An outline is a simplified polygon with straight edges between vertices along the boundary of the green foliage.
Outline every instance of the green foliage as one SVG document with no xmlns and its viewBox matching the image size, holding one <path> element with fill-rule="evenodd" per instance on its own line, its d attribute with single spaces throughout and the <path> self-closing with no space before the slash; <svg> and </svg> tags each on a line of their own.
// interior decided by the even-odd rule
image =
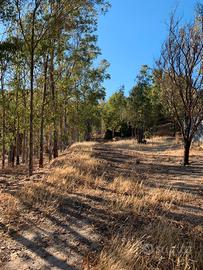
<svg viewBox="0 0 203 270">
<path fill-rule="evenodd" d="M 14 14 L 14 6 L 12 0 L 0 0 L 0 20 L 4 22 L 10 19 L 11 19 Z"/>
<path fill-rule="evenodd" d="M 19 0 L 15 2 L 1 1 L 0 6 L 5 9 L 0 11 L 0 19 L 9 20 L 16 19 L 7 27 L 6 38 L 0 44 L 0 75 L 4 74 L 4 78 L 1 82 L 5 88 L 0 97 L 0 124 L 5 136 L 6 155 L 11 144 L 17 146 L 19 137 L 23 139 L 20 143 L 20 153 L 29 152 L 30 106 L 31 99 L 30 82 L 30 63 L 31 49 L 34 48 L 34 78 L 33 101 L 33 131 L 34 152 L 39 153 L 40 137 L 41 128 L 43 131 L 43 137 L 44 149 L 52 151 L 55 131 L 57 135 L 58 145 L 66 146 L 72 141 L 88 139 L 93 131 L 101 128 L 101 102 L 105 96 L 104 80 L 109 78 L 107 71 L 109 64 L 106 60 L 102 60 L 99 65 L 95 65 L 95 60 L 100 54 L 100 50 L 97 45 L 97 35 L 96 35 L 99 11 L 106 12 L 109 7 L 108 1 L 96 0 L 63 1 L 30 1 Z M 45 77 L 45 62 L 47 63 L 46 78 Z M 0 142 L 4 139 L 0 131 Z M 3 117 L 7 124 L 3 127 Z M 25 149 L 23 149 L 23 140 L 25 144 Z M 34 31 L 34 37 L 32 33 L 32 27 Z"/>
<path fill-rule="evenodd" d="M 129 136 L 130 128 L 136 130 L 141 130 L 147 134 L 150 134 L 161 122 L 165 120 L 165 114 L 162 103 L 160 87 L 156 80 L 156 70 L 152 70 L 146 65 L 142 66 L 139 74 L 137 77 L 137 82 L 131 91 L 129 97 L 124 97 L 124 89 L 122 88 L 117 92 L 112 95 L 103 107 L 103 120 L 105 124 L 106 129 L 109 129 L 113 131 L 120 131 L 122 136 Z"/>
<path fill-rule="evenodd" d="M 122 88 L 113 94 L 105 104 L 103 107 L 103 118 L 105 125 L 105 127 L 111 129 L 112 131 L 116 131 L 120 129 L 122 124 L 124 120 L 125 109 L 126 105 L 126 98 L 124 95 L 124 87 L 122 87 Z"/>
<path fill-rule="evenodd" d="M 128 106 L 129 116 L 130 120 L 135 127 L 145 129 L 149 127 L 152 121 L 151 113 L 152 111 L 151 94 L 152 96 L 152 76 L 148 67 L 147 66 L 143 66 L 140 71 L 140 73 L 137 77 L 137 82 L 136 86 L 134 86 L 130 93 L 130 95 L 128 99 Z"/>
</svg>

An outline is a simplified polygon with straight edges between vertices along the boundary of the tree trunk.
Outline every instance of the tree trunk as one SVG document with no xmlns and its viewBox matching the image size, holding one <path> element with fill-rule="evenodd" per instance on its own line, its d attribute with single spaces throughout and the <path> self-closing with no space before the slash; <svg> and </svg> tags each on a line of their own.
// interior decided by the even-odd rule
<svg viewBox="0 0 203 270">
<path fill-rule="evenodd" d="M 60 120 L 60 151 L 62 152 L 64 150 L 63 135 L 63 117 L 61 113 Z"/>
<path fill-rule="evenodd" d="M 138 128 L 137 131 L 137 140 L 138 144 L 139 144 L 143 143 L 144 135 L 144 133 L 143 128 Z"/>
<path fill-rule="evenodd" d="M 44 117 L 45 103 L 46 99 L 47 85 L 47 79 L 48 57 L 46 57 L 44 64 L 44 85 L 43 98 L 41 110 L 41 116 L 40 133 L 40 150 L 39 167 L 42 168 L 43 168 L 44 164 L 43 165 L 44 161 L 43 159 L 44 153 Z"/>
<path fill-rule="evenodd" d="M 53 155 L 52 146 L 52 133 L 49 137 L 49 163 L 52 159 L 52 153 Z"/>
<path fill-rule="evenodd" d="M 15 159 L 15 147 L 13 143 L 11 143 L 10 146 L 8 158 L 8 164 L 12 166 L 13 167 L 14 167 Z"/>
<path fill-rule="evenodd" d="M 184 142 L 184 157 L 183 164 L 184 166 L 189 165 L 189 155 L 190 151 L 191 141 L 187 139 L 185 139 Z"/>
<path fill-rule="evenodd" d="M 19 165 L 20 163 L 20 140 L 19 127 L 20 129 L 19 124 L 20 126 L 19 119 L 18 104 L 19 95 L 18 97 L 19 91 L 18 93 L 19 89 L 19 80 L 17 84 L 16 95 L 16 109 L 17 123 L 17 127 L 16 142 L 16 165 Z"/>
<path fill-rule="evenodd" d="M 28 150 L 27 139 L 28 135 L 27 137 L 26 121 L 26 114 L 24 114 L 23 117 L 23 137 L 22 154 L 22 164 L 27 163 L 28 158 L 27 155 Z M 27 94 L 25 89 L 25 85 L 22 90 L 22 94 L 24 110 L 26 113 L 27 109 L 27 103 L 26 99 Z"/>
<path fill-rule="evenodd" d="M 50 65 L 50 83 L 52 96 L 53 112 L 54 129 L 53 136 L 53 157 L 56 158 L 58 157 L 58 138 L 57 121 L 57 108 L 56 104 L 55 89 L 54 72 L 54 50 L 53 48 L 51 52 Z"/>
<path fill-rule="evenodd" d="M 18 125 L 17 131 L 16 142 L 16 165 L 20 165 L 20 142 L 19 127 L 19 123 Z"/>
<path fill-rule="evenodd" d="M 26 161 L 26 133 L 24 129 L 23 133 L 23 137 L 22 150 L 22 163 L 24 164 Z"/>
<path fill-rule="evenodd" d="M 34 73 L 34 51 L 32 47 L 31 51 L 31 55 L 30 70 L 30 125 L 29 142 L 29 175 L 30 177 L 33 173 L 33 95 Z"/>
<path fill-rule="evenodd" d="M 68 129 L 67 118 L 67 114 L 66 109 L 65 107 L 64 114 L 64 144 L 66 148 L 68 145 L 68 138 L 69 140 L 68 135 Z"/>
<path fill-rule="evenodd" d="M 91 141 L 91 138 L 92 128 L 90 120 L 87 120 L 86 125 L 85 140 L 87 141 Z"/>
<path fill-rule="evenodd" d="M 5 167 L 5 150 L 6 152 L 5 145 L 5 116 L 6 118 L 5 113 L 5 96 L 4 89 L 3 76 L 2 74 L 1 83 L 2 99 L 2 108 L 3 106 L 2 111 L 3 111 L 2 114 L 2 119 L 3 117 L 2 122 L 2 169 L 6 168 Z"/>
</svg>

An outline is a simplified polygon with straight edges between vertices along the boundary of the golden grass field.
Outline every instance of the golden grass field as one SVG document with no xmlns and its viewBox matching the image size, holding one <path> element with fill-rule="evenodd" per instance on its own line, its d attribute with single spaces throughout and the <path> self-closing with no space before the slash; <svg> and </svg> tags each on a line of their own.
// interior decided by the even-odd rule
<svg viewBox="0 0 203 270">
<path fill-rule="evenodd" d="M 13 176 L 12 170 L 2 174 L 0 181 L 0 241 L 0 269 L 8 270 L 21 269 L 29 269 L 120 270 L 171 269 L 176 270 L 203 269 L 203 150 L 199 147 L 194 145 L 191 151 L 191 165 L 185 168 L 181 166 L 182 147 L 170 138 L 156 138 L 151 139 L 146 145 L 137 145 L 134 140 L 129 140 L 104 143 L 91 142 L 74 144 L 43 170 L 37 171 L 31 179 L 26 178 L 23 171 Z"/>
</svg>

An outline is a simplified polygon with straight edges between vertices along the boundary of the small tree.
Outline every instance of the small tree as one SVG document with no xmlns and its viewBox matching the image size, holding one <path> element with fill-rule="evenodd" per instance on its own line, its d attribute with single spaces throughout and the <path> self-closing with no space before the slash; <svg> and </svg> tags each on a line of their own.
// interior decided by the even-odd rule
<svg viewBox="0 0 203 270">
<path fill-rule="evenodd" d="M 164 99 L 171 114 L 176 120 L 182 133 L 184 144 L 184 154 L 183 165 L 189 165 L 189 153 L 192 140 L 200 125 L 203 119 L 203 71 L 202 67 L 203 51 L 202 29 L 196 21 L 192 24 L 181 27 L 179 22 L 175 20 L 173 15 L 170 20 L 170 24 L 168 37 L 163 46 L 160 60 L 158 64 L 161 69 L 161 74 L 159 78 Z"/>
</svg>

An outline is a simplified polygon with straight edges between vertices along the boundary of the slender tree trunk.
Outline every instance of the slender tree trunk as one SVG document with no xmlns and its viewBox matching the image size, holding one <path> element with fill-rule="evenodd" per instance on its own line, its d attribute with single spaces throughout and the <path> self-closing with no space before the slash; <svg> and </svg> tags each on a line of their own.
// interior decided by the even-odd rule
<svg viewBox="0 0 203 270">
<path fill-rule="evenodd" d="M 61 113 L 60 120 L 60 151 L 62 152 L 63 151 L 63 147 L 64 143 L 63 142 L 63 117 Z"/>
<path fill-rule="evenodd" d="M 5 167 L 5 150 L 6 152 L 5 145 L 5 119 L 6 115 L 4 114 L 6 114 L 5 109 L 5 97 L 4 88 L 3 75 L 2 75 L 1 79 L 1 83 L 2 99 L 2 112 L 3 110 L 2 115 L 2 169 L 6 168 Z"/>
<path fill-rule="evenodd" d="M 68 140 L 69 142 L 68 137 L 68 129 L 67 118 L 67 114 L 66 109 L 65 107 L 64 114 L 64 144 L 66 148 L 68 145 Z"/>
<path fill-rule="evenodd" d="M 20 142 L 19 127 L 19 119 L 17 119 L 17 128 L 16 143 L 16 165 L 19 165 L 20 163 Z"/>
<path fill-rule="evenodd" d="M 23 133 L 23 137 L 22 141 L 23 139 L 22 146 L 22 163 L 24 164 L 26 160 L 26 151 L 25 153 L 26 149 L 26 133 L 24 129 Z"/>
<path fill-rule="evenodd" d="M 15 146 L 12 142 L 10 145 L 10 146 L 8 158 L 8 164 L 12 166 L 13 167 L 14 167 L 15 161 Z"/>
<path fill-rule="evenodd" d="M 48 57 L 46 57 L 44 64 L 44 85 L 43 98 L 41 110 L 41 116 L 40 133 L 40 149 L 39 166 L 41 168 L 43 168 L 44 164 L 44 115 L 45 105 L 47 89 L 47 75 L 48 61 Z"/>
<path fill-rule="evenodd" d="M 58 138 L 57 121 L 57 114 L 56 97 L 55 89 L 54 72 L 54 50 L 53 48 L 51 52 L 50 65 L 50 78 L 51 90 L 52 96 L 53 112 L 54 116 L 53 118 L 54 124 L 53 141 L 53 157 L 56 158 L 58 157 Z"/>
<path fill-rule="evenodd" d="M 29 143 L 29 175 L 30 177 L 33 173 L 33 97 L 34 75 L 34 50 L 32 47 L 31 51 L 31 55 L 30 70 L 30 126 Z"/>
<path fill-rule="evenodd" d="M 26 114 L 23 114 L 23 137 L 22 154 L 22 162 L 23 164 L 27 162 L 27 138 L 26 121 Z M 24 110 L 26 113 L 27 109 L 27 105 L 26 96 L 25 85 L 22 90 L 22 94 L 23 102 Z"/>
<path fill-rule="evenodd" d="M 48 144 L 49 150 L 49 161 L 53 160 L 52 159 L 52 153 L 53 155 L 52 146 L 52 133 L 49 137 L 49 146 Z"/>
<path fill-rule="evenodd" d="M 18 100 L 19 96 L 18 98 L 19 91 L 18 93 L 19 89 L 19 84 L 18 86 L 19 81 L 17 84 L 16 95 L 16 110 L 17 114 L 16 112 L 17 120 L 17 126 L 16 141 L 16 165 L 19 165 L 20 163 L 20 142 L 19 127 L 19 120 L 18 105 Z"/>
<path fill-rule="evenodd" d="M 92 128 L 90 120 L 87 120 L 86 125 L 85 140 L 87 141 L 91 141 L 91 138 Z"/>
<path fill-rule="evenodd" d="M 184 166 L 189 165 L 189 156 L 191 144 L 191 140 L 187 139 L 184 139 L 184 158 L 183 162 Z"/>
</svg>

